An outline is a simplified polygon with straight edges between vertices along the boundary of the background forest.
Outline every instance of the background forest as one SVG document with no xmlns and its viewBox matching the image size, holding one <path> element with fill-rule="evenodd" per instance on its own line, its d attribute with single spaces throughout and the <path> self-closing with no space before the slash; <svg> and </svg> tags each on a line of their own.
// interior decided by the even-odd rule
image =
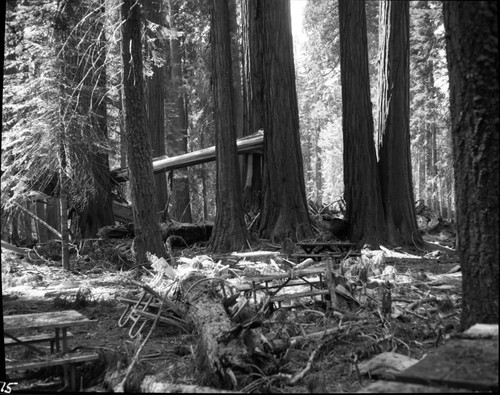
<svg viewBox="0 0 500 395">
<path fill-rule="evenodd" d="M 2 284 L 11 288 L 5 315 L 21 315 L 29 311 L 92 308 L 85 314 L 101 325 L 91 337 L 81 332 L 78 341 L 122 342 L 123 316 L 152 325 L 143 343 L 135 342 L 134 357 L 118 383 L 104 379 L 107 387 L 122 391 L 142 349 L 160 321 L 192 336 L 197 350 L 180 337 L 183 346 L 191 347 L 177 370 L 185 379 L 186 366 L 194 367 L 187 382 L 249 392 L 269 389 L 274 379 L 294 387 L 320 359 L 336 367 L 329 384 L 335 391 L 363 387 L 359 365 L 358 343 L 367 351 L 387 340 L 385 351 L 411 353 L 417 347 L 419 357 L 443 343 L 460 326 L 461 332 L 475 324 L 498 324 L 498 36 L 497 3 L 457 1 L 245 0 L 11 0 L 6 2 L 3 80 L 1 170 Z M 289 339 L 309 337 L 296 314 L 299 303 L 305 310 L 304 321 L 320 339 L 317 347 L 301 348 L 295 363 L 306 368 L 288 374 Z M 78 304 L 81 295 L 90 301 L 101 282 L 113 284 L 106 296 L 117 298 L 106 310 Z M 29 283 L 38 293 L 31 308 L 16 292 Z M 59 289 L 63 279 L 74 279 L 67 294 L 47 292 L 47 283 Z M 285 353 L 262 336 L 266 330 L 274 340 L 284 340 Z M 127 305 L 116 329 L 116 314 L 115 301 Z M 156 366 L 158 372 L 169 372 L 170 355 Z M 310 374 L 311 389 L 327 386 Z M 329 325 L 335 333 L 332 343 L 324 336 Z M 138 313 L 138 305 L 158 311 Z M 352 332 L 354 321 L 360 324 L 360 333 Z M 474 351 L 471 366 L 481 359 Z M 365 335 L 369 321 L 373 337 Z M 339 354 L 338 338 L 346 347 Z M 188 230 L 201 231 L 191 239 Z M 294 328 L 293 337 L 282 324 Z M 454 284 L 441 284 L 444 277 Z"/>
<path fill-rule="evenodd" d="M 16 217 L 19 205 L 34 211 L 34 189 L 51 195 L 57 186 L 56 170 L 64 162 L 68 182 L 69 206 L 92 217 L 101 217 L 91 224 L 83 218 L 80 227 L 83 237 L 95 237 L 99 223 L 106 223 L 111 186 L 102 181 L 107 168 L 116 169 L 127 165 L 123 126 L 120 44 L 120 2 L 108 0 L 87 0 L 80 2 L 65 2 L 39 1 L 7 1 L 2 129 L 2 213 L 5 219 Z M 153 142 L 153 157 L 177 155 L 214 145 L 215 139 L 211 85 L 209 4 L 170 0 L 146 2 L 143 6 L 142 35 L 143 66 L 150 136 Z M 302 40 L 294 42 L 301 139 L 307 200 L 317 207 L 329 205 L 342 208 L 343 189 L 342 108 L 341 100 L 338 2 L 319 0 L 305 3 Z M 451 154 L 447 74 L 441 2 L 411 1 L 410 6 L 410 59 L 411 103 L 410 124 L 414 195 L 444 218 L 454 218 L 453 177 Z M 158 208 L 163 210 L 167 204 L 170 218 L 184 222 L 213 221 L 215 213 L 215 164 L 207 163 L 156 176 Z M 240 2 L 231 2 L 230 15 L 233 66 L 233 85 L 235 114 L 243 114 L 244 72 Z M 376 87 L 378 58 L 378 2 L 366 2 L 366 8 L 371 91 L 374 119 L 377 113 Z M 115 200 L 131 201 L 126 188 L 114 185 L 112 192 Z M 255 132 L 244 125 L 242 116 L 235 116 L 237 137 Z M 3 220 L 2 236 L 17 231 L 5 228 L 12 220 Z M 292 0 L 292 16 L 300 7 L 300 0 Z M 21 238 L 31 238 L 21 225 Z M 246 206 L 246 214 L 255 215 L 256 211 Z M 158 102 L 163 102 L 162 111 L 158 110 Z M 39 212 L 45 208 L 38 204 Z"/>
</svg>

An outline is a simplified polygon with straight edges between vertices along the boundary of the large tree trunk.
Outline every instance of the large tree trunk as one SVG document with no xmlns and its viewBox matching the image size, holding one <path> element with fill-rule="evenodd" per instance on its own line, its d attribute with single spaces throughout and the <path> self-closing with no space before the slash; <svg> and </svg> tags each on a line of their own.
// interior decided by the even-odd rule
<svg viewBox="0 0 500 395">
<path fill-rule="evenodd" d="M 364 1 L 339 0 L 339 11 L 341 67 L 342 100 L 344 159 L 344 180 L 345 188 L 344 197 L 346 204 L 347 219 L 349 223 L 349 240 L 360 244 L 369 243 L 376 247 L 385 237 L 385 222 L 373 137 L 374 130 L 370 94 L 365 12 Z"/>
<path fill-rule="evenodd" d="M 187 141 L 187 116 L 185 99 L 185 95 L 183 89 L 183 77 L 180 41 L 176 35 L 177 31 L 177 24 L 176 20 L 179 12 L 179 0 L 169 0 L 169 7 L 170 29 L 174 34 L 170 39 L 170 48 L 171 92 L 170 94 L 172 107 L 170 121 L 171 128 L 168 138 L 168 150 L 170 156 L 176 156 L 188 152 Z M 192 222 L 189 181 L 189 173 L 187 169 L 178 169 L 173 172 L 173 178 L 171 182 L 171 217 L 182 222 Z"/>
<path fill-rule="evenodd" d="M 415 245 L 420 248 L 423 243 L 416 221 L 411 164 L 409 118 L 409 3 L 405 1 L 380 1 L 380 51 L 378 106 L 378 125 L 379 175 L 385 216 L 387 235 L 389 242 L 396 245 Z"/>
<path fill-rule="evenodd" d="M 238 251 L 245 247 L 247 236 L 241 201 L 239 171 L 238 167 L 232 95 L 231 61 L 229 27 L 229 12 L 226 0 L 212 0 L 211 17 L 212 78 L 213 82 L 214 112 L 216 135 L 216 164 L 217 170 L 216 193 L 216 215 L 213 232 L 210 241 L 210 247 L 212 251 L 219 252 Z"/>
<path fill-rule="evenodd" d="M 236 134 L 237 139 L 243 137 L 243 96 L 242 92 L 241 63 L 241 56 L 240 58 L 241 48 L 240 41 L 241 35 L 238 24 L 238 6 L 239 0 L 229 0 L 229 13 L 230 17 L 229 20 L 231 43 L 232 73 L 233 106 L 234 118 Z"/>
<path fill-rule="evenodd" d="M 264 166 L 263 179 L 264 201 L 261 213 L 260 236 L 280 243 L 286 236 L 295 241 L 311 236 L 311 228 L 305 191 L 303 168 L 299 131 L 299 123 L 291 27 L 290 5 L 288 0 L 262 1 L 261 10 L 264 19 L 263 28 L 264 58 L 264 94 L 265 100 L 264 143 Z"/>
<path fill-rule="evenodd" d="M 243 136 L 250 135 L 264 128 L 264 110 L 263 75 L 263 44 L 260 36 L 263 22 L 263 15 L 258 10 L 260 6 L 261 0 L 243 0 L 241 4 L 242 16 L 242 47 L 243 51 L 242 64 L 243 115 Z M 262 154 L 251 154 L 246 156 L 242 168 L 242 174 L 245 181 L 243 192 L 243 202 L 245 212 L 255 214 L 261 210 L 262 198 Z"/>
<path fill-rule="evenodd" d="M 136 258 L 138 265 L 146 262 L 146 252 L 152 253 L 159 257 L 167 257 L 167 252 L 161 238 L 153 173 L 151 147 L 148 135 L 145 129 L 146 113 L 143 86 L 141 33 L 140 26 L 140 5 L 134 0 L 123 0 L 121 9 L 123 22 L 122 29 L 122 46 L 124 105 L 127 146 L 127 155 L 129 164 L 131 196 L 134 216 Z"/>
<path fill-rule="evenodd" d="M 450 90 L 450 108 L 452 124 L 458 236 L 460 260 L 463 275 L 462 329 L 467 328 L 476 323 L 498 323 L 499 317 L 499 206 L 498 202 L 499 192 L 499 93 L 498 72 L 499 68 L 497 3 L 493 1 L 469 2 L 451 1 L 444 3 L 444 20 L 446 32 Z"/>
<path fill-rule="evenodd" d="M 158 39 L 158 31 L 146 27 L 146 35 L 150 44 L 148 49 L 149 55 L 152 59 L 152 74 L 146 78 L 146 98 L 148 125 L 148 130 L 151 141 L 152 151 L 152 156 L 157 158 L 166 154 L 164 126 L 165 122 L 164 109 L 164 67 L 154 60 L 153 52 L 161 52 L 165 45 L 165 40 Z M 160 27 L 165 26 L 165 14 L 162 6 L 163 0 L 149 0 L 143 2 L 143 5 L 147 19 Z M 161 173 L 154 176 L 156 191 L 156 200 L 158 209 L 163 210 L 167 204 L 168 196 L 167 182 L 165 173 Z"/>
</svg>

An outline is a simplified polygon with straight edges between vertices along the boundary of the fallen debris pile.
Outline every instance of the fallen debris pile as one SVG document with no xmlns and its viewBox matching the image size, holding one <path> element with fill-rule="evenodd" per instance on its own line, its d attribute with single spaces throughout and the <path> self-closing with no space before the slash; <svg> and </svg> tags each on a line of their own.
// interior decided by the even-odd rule
<svg viewBox="0 0 500 395">
<path fill-rule="evenodd" d="M 176 258 L 177 267 L 170 266 L 167 261 L 150 255 L 153 271 L 145 270 L 141 281 L 144 286 L 152 288 L 165 304 L 182 306 L 183 318 L 199 336 L 195 354 L 200 374 L 196 385 L 249 392 L 276 391 L 292 386 L 305 385 L 308 389 L 322 390 L 318 372 L 343 370 L 341 374 L 353 375 L 353 388 L 367 384 L 366 378 L 388 377 L 418 361 L 427 347 L 436 346 L 458 326 L 460 299 L 459 294 L 461 273 L 435 275 L 425 270 L 399 272 L 398 267 L 385 263 L 390 250 L 366 251 L 360 257 L 343 259 L 339 264 L 330 259 L 320 262 L 303 262 L 296 266 L 276 251 L 260 251 L 227 255 L 216 261 L 206 255 Z M 165 388 L 177 384 L 161 378 L 149 377 L 139 386 L 144 389 Z M 121 379 L 114 382 L 115 390 L 123 389 L 123 371 Z M 171 311 L 162 311 L 162 316 L 168 318 Z"/>
</svg>

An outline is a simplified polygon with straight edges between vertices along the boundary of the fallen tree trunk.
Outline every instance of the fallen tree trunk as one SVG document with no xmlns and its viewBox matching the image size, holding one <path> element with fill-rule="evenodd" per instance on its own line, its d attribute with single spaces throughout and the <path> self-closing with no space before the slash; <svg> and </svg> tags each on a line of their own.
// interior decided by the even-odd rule
<svg viewBox="0 0 500 395">
<path fill-rule="evenodd" d="M 224 280 L 210 279 L 198 272 L 192 272 L 180 281 L 180 287 L 184 300 L 188 306 L 188 313 L 199 335 L 200 342 L 197 351 L 197 359 L 200 366 L 199 370 L 205 374 L 201 377 L 199 383 L 217 388 L 233 389 L 238 387 L 243 379 L 247 377 L 249 373 L 253 372 L 251 356 L 258 341 L 258 337 L 252 333 L 252 328 L 241 325 L 233 325 L 222 303 L 222 297 L 218 292 L 219 286 L 214 285 L 214 281 L 220 284 Z"/>
</svg>

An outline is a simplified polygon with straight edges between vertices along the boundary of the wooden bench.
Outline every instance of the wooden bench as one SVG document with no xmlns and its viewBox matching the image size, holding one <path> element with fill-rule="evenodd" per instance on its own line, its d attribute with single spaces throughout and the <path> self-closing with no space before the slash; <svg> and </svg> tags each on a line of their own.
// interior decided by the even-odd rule
<svg viewBox="0 0 500 395">
<path fill-rule="evenodd" d="M 76 369 L 75 364 L 85 362 L 95 361 L 99 359 L 98 353 L 89 353 L 87 354 L 82 354 L 72 355 L 68 354 L 61 356 L 50 356 L 42 360 L 36 361 L 32 361 L 14 362 L 6 364 L 6 372 L 28 370 L 58 366 L 70 366 L 71 378 L 71 387 L 74 391 L 76 388 Z"/>
<path fill-rule="evenodd" d="M 57 339 L 54 333 L 50 334 L 43 334 L 28 336 L 17 337 L 18 340 L 22 342 L 22 343 L 19 342 L 14 339 L 8 337 L 4 337 L 4 343 L 5 347 L 19 345 L 23 343 L 29 344 L 34 343 L 41 343 L 47 341 L 51 342 L 50 343 L 51 354 L 54 352 L 54 346 Z M 67 335 L 66 335 L 68 339 L 75 337 L 71 332 L 67 331 Z"/>
</svg>

